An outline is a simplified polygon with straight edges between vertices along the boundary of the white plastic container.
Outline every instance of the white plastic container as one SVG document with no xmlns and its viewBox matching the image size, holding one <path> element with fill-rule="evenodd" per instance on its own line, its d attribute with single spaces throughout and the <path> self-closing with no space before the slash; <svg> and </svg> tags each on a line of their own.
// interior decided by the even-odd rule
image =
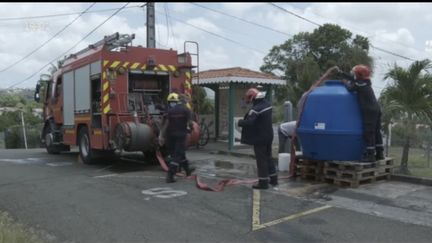
<svg viewBox="0 0 432 243">
<path fill-rule="evenodd" d="M 279 171 L 289 171 L 290 163 L 290 154 L 288 153 L 279 153 L 278 156 L 278 167 Z"/>
</svg>

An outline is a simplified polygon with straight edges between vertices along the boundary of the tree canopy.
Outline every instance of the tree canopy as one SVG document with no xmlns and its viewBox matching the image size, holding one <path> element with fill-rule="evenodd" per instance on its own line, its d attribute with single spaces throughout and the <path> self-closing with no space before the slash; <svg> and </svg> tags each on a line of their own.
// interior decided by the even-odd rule
<svg viewBox="0 0 432 243">
<path fill-rule="evenodd" d="M 289 100 L 295 105 L 303 93 L 310 88 L 311 84 L 315 82 L 323 72 L 332 66 L 336 65 L 345 71 L 349 71 L 356 64 L 364 64 L 373 68 L 373 60 L 369 55 L 369 42 L 367 38 L 357 35 L 353 37 L 351 32 L 337 25 L 331 24 L 326 24 L 311 32 L 302 32 L 289 39 L 280 45 L 273 47 L 268 55 L 264 59 L 264 63 L 260 69 L 262 72 L 271 73 L 288 81 L 286 89 L 278 89 L 276 93 L 276 99 L 280 102 L 285 100 Z"/>
</svg>

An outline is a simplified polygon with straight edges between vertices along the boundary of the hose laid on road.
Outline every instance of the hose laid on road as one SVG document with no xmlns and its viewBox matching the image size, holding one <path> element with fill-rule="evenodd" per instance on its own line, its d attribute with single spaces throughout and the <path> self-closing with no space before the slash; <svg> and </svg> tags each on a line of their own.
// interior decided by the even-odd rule
<svg viewBox="0 0 432 243">
<path fill-rule="evenodd" d="M 201 190 L 217 192 L 223 191 L 224 187 L 228 185 L 250 184 L 254 183 L 258 181 L 258 179 L 250 179 L 246 180 L 234 179 L 225 179 L 218 182 L 213 186 L 209 186 L 209 185 L 201 181 L 197 174 L 186 177 L 193 180 L 195 180 L 197 188 L 201 189 Z M 165 161 L 159 149 L 156 153 L 156 156 L 161 166 L 164 170 L 164 171 L 168 171 L 168 166 Z M 290 174 L 289 176 L 283 177 L 279 177 L 279 179 L 287 179 L 292 177 Z M 185 173 L 177 173 L 178 176 L 182 176 L 185 177 Z"/>
</svg>

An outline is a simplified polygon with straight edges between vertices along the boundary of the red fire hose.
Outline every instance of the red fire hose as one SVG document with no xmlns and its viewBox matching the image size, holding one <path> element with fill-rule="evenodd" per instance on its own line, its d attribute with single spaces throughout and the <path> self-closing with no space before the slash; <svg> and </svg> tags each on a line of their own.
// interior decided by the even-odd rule
<svg viewBox="0 0 432 243">
<path fill-rule="evenodd" d="M 192 175 L 186 178 L 188 178 L 194 180 L 195 180 L 197 188 L 201 189 L 201 190 L 217 192 L 223 191 L 224 187 L 228 185 L 250 184 L 257 182 L 258 179 L 241 180 L 237 179 L 225 179 L 218 182 L 213 186 L 210 186 L 205 183 L 201 181 L 198 175 Z M 156 153 L 157 158 L 161 166 L 164 170 L 164 171 L 168 171 L 168 166 L 165 161 L 159 149 Z M 281 177 L 278 179 L 287 179 L 291 177 L 291 175 L 290 175 L 286 177 Z M 178 176 L 185 176 L 185 174 L 183 173 L 177 173 Z"/>
</svg>

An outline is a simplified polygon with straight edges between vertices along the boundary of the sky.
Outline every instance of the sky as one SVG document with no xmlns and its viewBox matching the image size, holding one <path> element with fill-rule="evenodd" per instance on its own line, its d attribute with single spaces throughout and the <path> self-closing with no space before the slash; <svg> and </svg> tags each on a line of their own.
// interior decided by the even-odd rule
<svg viewBox="0 0 432 243">
<path fill-rule="evenodd" d="M 320 24 L 330 23 L 337 24 L 353 33 L 368 37 L 375 48 L 371 48 L 370 53 L 375 62 L 372 79 L 374 91 L 378 95 L 390 80 L 384 80 L 384 75 L 392 65 L 396 64 L 403 67 L 409 66 L 413 62 L 404 58 L 419 60 L 432 57 L 432 36 L 430 30 L 432 23 L 432 3 L 274 3 L 287 11 L 280 9 L 268 3 L 168 3 L 156 2 L 155 6 L 156 16 L 156 47 L 163 49 L 174 49 L 182 53 L 184 40 L 199 42 L 199 70 L 203 70 L 233 67 L 242 67 L 258 71 L 265 57 L 273 46 L 281 44 L 299 32 L 310 32 L 318 27 L 308 21 Z M 76 52 L 112 33 L 135 34 L 134 45 L 146 45 L 146 8 L 141 6 L 145 3 L 132 2 L 83 40 L 85 36 L 103 22 L 125 3 L 89 3 L 0 3 L 0 88 L 23 88 L 34 87 L 40 75 L 48 70 L 48 64 L 62 55 Z M 72 14 L 62 16 L 38 18 L 21 18 L 26 17 L 56 14 Z M 91 6 L 88 13 L 78 14 Z M 48 42 L 43 47 L 36 51 L 44 42 Z M 63 32 L 53 36 L 65 27 Z M 383 49 L 388 52 L 381 51 L 377 48 Z M 22 59 L 19 63 L 12 65 Z"/>
</svg>

